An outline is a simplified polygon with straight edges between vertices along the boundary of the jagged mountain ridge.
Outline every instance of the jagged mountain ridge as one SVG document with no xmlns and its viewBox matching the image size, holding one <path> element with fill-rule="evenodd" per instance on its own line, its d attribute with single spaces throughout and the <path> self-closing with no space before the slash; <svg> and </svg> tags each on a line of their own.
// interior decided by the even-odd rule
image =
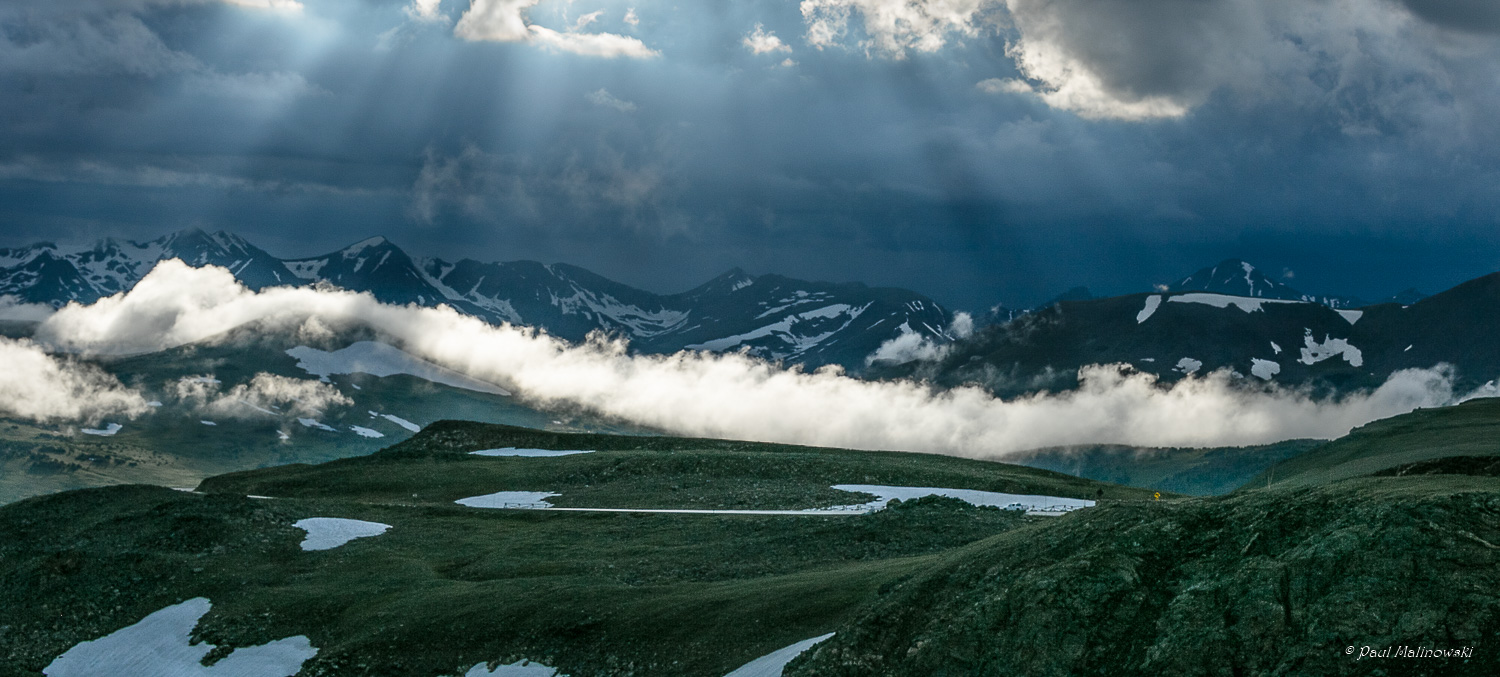
<svg viewBox="0 0 1500 677">
<path fill-rule="evenodd" d="M 1188 292 L 1199 291 L 1254 298 L 1304 301 L 1320 304 L 1336 309 L 1357 308 L 1374 304 L 1352 296 L 1306 294 L 1267 274 L 1250 263 L 1236 258 L 1230 258 L 1212 266 L 1202 268 L 1177 282 L 1158 290 L 1170 292 Z M 1414 289 L 1408 289 L 1378 303 L 1397 303 L 1408 306 L 1426 296 Z"/>
<path fill-rule="evenodd" d="M 1261 380 L 1314 389 L 1315 393 L 1332 394 L 1377 387 L 1398 370 L 1451 365 L 1459 393 L 1473 390 L 1500 376 L 1500 348 L 1483 339 L 1500 331 L 1500 272 L 1473 280 L 1408 305 L 1385 303 L 1355 310 L 1337 309 L 1311 301 L 1241 296 L 1204 292 L 1168 292 L 1062 302 L 1004 325 L 987 327 L 968 338 L 952 343 L 938 360 L 911 363 L 874 374 L 880 376 L 915 376 L 943 385 L 979 384 L 1003 395 L 1076 388 L 1079 368 L 1093 364 L 1126 364 L 1170 382 L 1190 374 L 1229 369 L 1253 382 Z"/>
<path fill-rule="evenodd" d="M 948 343 L 952 314 L 928 297 L 906 290 L 797 280 L 777 275 L 752 276 L 736 268 L 686 293 L 664 295 L 633 288 L 575 266 L 524 261 L 489 263 L 466 259 L 455 262 L 412 256 L 385 238 L 375 236 L 326 255 L 280 260 L 232 233 L 187 230 L 144 243 L 105 239 L 89 247 L 61 247 L 50 243 L 0 250 L 0 295 L 58 307 L 71 301 L 86 303 L 129 289 L 160 260 L 177 257 L 192 265 L 219 264 L 256 290 L 267 286 L 325 284 L 370 293 L 385 303 L 429 305 L 446 304 L 481 319 L 537 327 L 562 338 L 578 342 L 597 329 L 628 338 L 635 351 L 669 353 L 685 349 L 721 351 L 743 350 L 760 357 L 808 366 L 838 365 L 855 370 L 863 368 L 867 357 L 887 341 L 910 333 L 935 343 Z"/>
</svg>

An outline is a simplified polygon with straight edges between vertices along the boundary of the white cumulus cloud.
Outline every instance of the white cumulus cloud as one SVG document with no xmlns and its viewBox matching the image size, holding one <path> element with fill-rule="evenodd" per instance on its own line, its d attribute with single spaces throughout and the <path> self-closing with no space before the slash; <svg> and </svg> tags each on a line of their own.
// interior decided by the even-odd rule
<svg viewBox="0 0 1500 677">
<path fill-rule="evenodd" d="M 634 112 L 638 107 L 632 102 L 620 99 L 614 96 L 604 88 L 601 88 L 585 95 L 586 99 L 595 105 L 603 107 L 612 108 L 621 112 Z"/>
<path fill-rule="evenodd" d="M 637 38 L 610 33 L 584 33 L 576 31 L 591 21 L 581 20 L 574 28 L 563 32 L 530 23 L 525 13 L 541 0 L 472 0 L 470 7 L 460 18 L 454 29 L 454 34 L 461 39 L 473 41 L 526 42 L 549 48 L 581 55 L 603 57 L 651 58 L 660 55 Z"/>
<path fill-rule="evenodd" d="M 17 340 L 0 337 L 0 414 L 47 422 L 57 420 L 97 420 L 105 416 L 122 415 L 132 418 L 150 411 L 142 394 L 124 386 L 115 378 L 95 366 L 69 358 L 54 357 L 29 340 Z"/>
<path fill-rule="evenodd" d="M 790 53 L 792 49 L 773 33 L 765 30 L 762 24 L 757 24 L 752 32 L 743 38 L 742 44 L 754 54 L 772 54 L 780 52 Z"/>
</svg>

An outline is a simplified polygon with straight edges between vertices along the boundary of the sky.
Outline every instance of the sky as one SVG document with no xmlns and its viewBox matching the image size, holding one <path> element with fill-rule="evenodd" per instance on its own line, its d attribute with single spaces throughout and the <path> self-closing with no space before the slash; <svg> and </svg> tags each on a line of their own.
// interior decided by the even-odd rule
<svg viewBox="0 0 1500 677">
<path fill-rule="evenodd" d="M 1430 293 L 1500 268 L 1500 5 L 1486 0 L 749 0 L 678 3 L 638 0 L 6 0 L 0 17 L 0 246 L 113 237 L 146 239 L 186 227 L 231 230 L 281 257 L 319 254 L 378 233 L 419 255 L 572 263 L 653 292 L 681 292 L 727 269 L 912 288 L 960 310 L 1035 304 L 1078 284 L 1102 294 L 1140 292 L 1231 256 L 1248 259 L 1304 291 L 1381 298 L 1413 286 Z"/>
</svg>

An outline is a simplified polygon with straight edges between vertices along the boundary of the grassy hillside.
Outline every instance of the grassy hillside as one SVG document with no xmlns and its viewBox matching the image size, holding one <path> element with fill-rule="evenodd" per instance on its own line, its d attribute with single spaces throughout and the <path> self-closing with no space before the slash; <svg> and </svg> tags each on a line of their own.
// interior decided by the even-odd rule
<svg viewBox="0 0 1500 677">
<path fill-rule="evenodd" d="M 1096 480 L 1191 495 L 1218 495 L 1233 491 L 1269 467 L 1320 445 L 1323 441 L 1299 439 L 1270 444 L 1242 447 L 1200 448 L 1142 448 L 1110 445 L 1037 449 L 1007 456 L 1005 461 L 1033 467 L 1047 469 Z"/>
<path fill-rule="evenodd" d="M 1142 504 L 1111 504 L 1002 534 L 943 555 L 933 566 L 877 602 L 788 670 L 788 677 L 932 677 L 998 675 L 1494 675 L 1500 667 L 1500 483 L 1492 478 L 1432 476 L 1362 479 L 1303 490 L 1256 490 L 1231 497 Z M 1360 647 L 1474 648 L 1469 659 L 1357 658 Z"/>
<path fill-rule="evenodd" d="M 1273 466 L 1250 481 L 1247 487 L 1300 487 L 1316 485 L 1369 474 L 1399 465 L 1452 456 L 1500 456 L 1500 398 L 1483 398 L 1469 401 L 1455 406 L 1421 410 L 1374 422 L 1354 430 L 1349 435 L 1322 445 Z"/>
<path fill-rule="evenodd" d="M 393 448 L 367 457 L 238 473 L 204 481 L 201 495 L 143 486 L 109 487 L 35 498 L 0 508 L 0 675 L 32 676 L 70 646 L 109 633 L 169 604 L 202 595 L 215 604 L 199 634 L 219 646 L 246 646 L 304 633 L 321 650 L 302 675 L 453 675 L 480 661 L 534 659 L 576 675 L 720 676 L 755 657 L 853 620 L 856 611 L 931 566 L 939 554 L 1046 518 L 928 497 L 860 517 L 605 514 L 471 509 L 452 504 L 453 498 L 502 490 L 559 490 L 555 503 L 603 506 L 809 507 L 856 502 L 862 495 L 828 489 L 833 482 L 888 483 L 1084 496 L 1143 497 L 1146 492 L 1016 466 L 914 454 L 872 453 L 711 440 L 556 433 L 474 423 L 440 422 Z M 344 517 L 392 524 L 390 532 L 323 552 L 302 552 L 293 522 L 308 517 Z M 600 451 L 556 458 L 491 458 L 468 455 L 469 450 L 512 445 Z"/>
<path fill-rule="evenodd" d="M 446 420 L 428 427 L 419 436 L 375 454 L 315 466 L 295 465 L 224 475 L 206 480 L 200 488 L 204 492 L 303 498 L 342 498 L 408 505 L 447 505 L 460 498 L 503 490 L 560 492 L 564 495 L 549 500 L 557 506 L 737 509 L 794 509 L 853 503 L 856 495 L 829 488 L 841 483 L 942 487 L 1092 499 L 1102 490 L 1106 499 L 1146 499 L 1152 491 L 1095 482 L 1055 472 L 1006 464 L 932 455 L 892 452 L 869 452 L 722 440 L 566 433 Z M 468 451 L 510 447 L 597 450 L 593 453 L 543 459 L 499 459 L 470 455 Z"/>
<path fill-rule="evenodd" d="M 145 486 L 118 486 L 39 497 L 0 507 L 0 677 L 35 677 L 56 655 L 183 600 L 206 596 L 214 605 L 194 635 L 221 647 L 251 646 L 303 634 L 320 650 L 299 675 L 457 676 L 478 662 L 536 660 L 576 677 L 719 677 L 757 656 L 828 631 L 839 633 L 792 665 L 789 677 L 1073 675 L 1491 675 L 1500 665 L 1500 481 L 1469 461 L 1447 463 L 1476 473 L 1361 478 L 1317 487 L 1254 489 L 1223 497 L 1146 500 L 1147 490 L 1103 484 L 1043 470 L 930 455 L 863 452 L 717 440 L 569 433 L 444 420 L 377 454 L 314 465 L 289 465 L 208 478 L 195 494 Z M 1105 492 L 1101 505 L 1053 518 L 972 506 L 953 499 L 923 498 L 860 517 L 593 513 L 465 508 L 453 499 L 505 490 L 558 492 L 553 504 L 594 507 L 803 508 L 858 502 L 863 496 L 828 488 L 837 482 L 929 486 L 1088 497 Z M 324 551 L 301 551 L 297 519 L 338 516 L 392 525 L 390 531 Z M 1356 660 L 1345 648 L 1401 646 L 1474 649 L 1470 660 Z M 481 457 L 467 452 L 505 446 L 595 451 L 550 458 Z"/>
</svg>

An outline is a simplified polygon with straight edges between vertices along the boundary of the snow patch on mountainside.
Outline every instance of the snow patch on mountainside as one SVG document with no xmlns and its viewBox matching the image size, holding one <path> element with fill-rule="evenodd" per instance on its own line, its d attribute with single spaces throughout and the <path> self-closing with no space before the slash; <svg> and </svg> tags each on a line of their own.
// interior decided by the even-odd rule
<svg viewBox="0 0 1500 677">
<path fill-rule="evenodd" d="M 297 420 L 303 427 L 314 428 L 330 432 L 338 432 L 337 429 L 310 418 L 298 418 Z"/>
<path fill-rule="evenodd" d="M 98 436 L 113 436 L 124 427 L 118 423 L 109 423 L 102 429 L 83 428 L 79 431 L 83 434 Z"/>
<path fill-rule="evenodd" d="M 877 499 L 864 504 L 836 506 L 828 510 L 856 510 L 873 511 L 882 509 L 893 500 L 907 501 L 928 496 L 940 496 L 958 499 L 976 506 L 989 506 L 1039 512 L 1054 512 L 1067 511 L 1095 506 L 1095 501 L 1039 495 L 1021 495 L 997 492 L 962 489 L 853 484 L 842 484 L 831 486 L 836 490 L 877 495 Z"/>
<path fill-rule="evenodd" d="M 340 350 L 331 352 L 300 346 L 287 350 L 287 354 L 299 360 L 296 366 L 311 374 L 326 378 L 333 374 L 363 373 L 379 377 L 404 374 L 452 387 L 498 395 L 509 396 L 510 392 L 492 384 L 475 379 L 420 359 L 387 344 L 362 340 Z"/>
<path fill-rule="evenodd" d="M 721 352 L 744 343 L 769 336 L 774 336 L 782 340 L 787 346 L 785 351 L 773 351 L 774 357 L 789 357 L 805 352 L 829 337 L 846 328 L 868 308 L 870 303 L 856 309 L 847 304 L 832 304 L 823 307 L 786 316 L 782 320 L 744 333 L 685 346 L 689 349 Z M 819 319 L 833 319 L 841 316 L 846 318 L 843 324 L 836 329 L 808 336 L 800 335 L 793 331 L 795 326 Z"/>
<path fill-rule="evenodd" d="M 1182 357 L 1176 364 L 1174 369 L 1185 374 L 1193 374 L 1202 368 L 1202 361 L 1187 357 Z"/>
<path fill-rule="evenodd" d="M 343 545 L 355 539 L 378 536 L 383 534 L 392 527 L 388 524 L 343 518 L 304 518 L 293 524 L 294 527 L 306 531 L 307 535 L 299 546 L 305 551 L 315 551 L 332 549 Z"/>
<path fill-rule="evenodd" d="M 1354 325 L 1362 316 L 1364 311 L 1356 310 L 1336 310 L 1337 313 L 1352 325 Z"/>
<path fill-rule="evenodd" d="M 199 597 L 154 612 L 137 623 L 95 640 L 79 643 L 57 658 L 41 671 L 49 677 L 97 677 L 101 675 L 150 675 L 154 677 L 286 677 L 300 671 L 303 664 L 317 655 L 318 651 L 306 636 L 293 636 L 258 646 L 237 648 L 210 667 L 202 664 L 202 659 L 217 648 L 206 642 L 193 643 L 192 632 L 212 606 L 208 599 Z"/>
<path fill-rule="evenodd" d="M 489 670 L 485 663 L 475 664 L 462 677 L 557 677 L 558 671 L 554 668 L 538 663 L 525 660 L 521 660 L 511 664 L 498 666 L 493 670 Z"/>
<path fill-rule="evenodd" d="M 823 635 L 798 642 L 756 659 L 733 671 L 724 677 L 781 677 L 786 666 L 794 659 L 815 645 L 833 637 L 835 632 Z"/>
<path fill-rule="evenodd" d="M 1304 346 L 1301 350 L 1301 357 L 1299 361 L 1307 365 L 1312 365 L 1333 357 L 1342 357 L 1350 366 L 1359 367 L 1363 364 L 1362 352 L 1357 348 L 1349 344 L 1347 339 L 1336 339 L 1325 335 L 1323 342 L 1317 342 L 1309 332 L 1304 337 Z"/>
<path fill-rule="evenodd" d="M 1169 297 L 1169 302 L 1204 304 L 1219 308 L 1226 308 L 1232 305 L 1247 313 L 1263 311 L 1263 304 L 1292 304 L 1301 303 L 1300 301 L 1260 298 L 1254 298 L 1207 293 L 1189 293 Z"/>
<path fill-rule="evenodd" d="M 472 455 L 495 457 L 554 457 L 581 454 L 594 453 L 594 450 L 561 450 L 539 449 L 527 449 L 511 447 L 473 451 L 468 453 Z"/>
<path fill-rule="evenodd" d="M 545 499 L 550 497 L 562 495 L 553 492 L 512 491 L 502 491 L 491 494 L 471 497 L 455 500 L 457 504 L 478 508 L 508 508 L 553 507 Z"/>
<path fill-rule="evenodd" d="M 1282 370 L 1280 364 L 1274 361 L 1256 358 L 1252 358 L 1251 374 L 1264 380 L 1270 380 Z"/>
<path fill-rule="evenodd" d="M 1162 299 L 1161 295 L 1150 295 L 1145 301 L 1143 309 L 1137 314 L 1136 319 L 1138 324 L 1143 323 L 1153 315 L 1160 306 Z"/>
</svg>

